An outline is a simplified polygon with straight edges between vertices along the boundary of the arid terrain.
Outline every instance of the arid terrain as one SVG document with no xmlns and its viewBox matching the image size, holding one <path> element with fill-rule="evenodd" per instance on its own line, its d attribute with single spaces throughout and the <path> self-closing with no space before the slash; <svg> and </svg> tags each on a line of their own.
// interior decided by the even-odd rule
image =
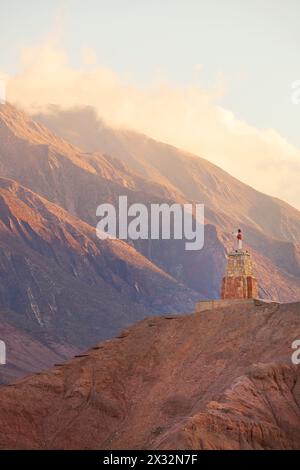
<svg viewBox="0 0 300 470">
<path fill-rule="evenodd" d="M 41 374 L 31 376 L 0 388 L 0 424 L 1 428 L 0 445 L 2 449 L 241 449 L 295 449 L 300 447 L 300 367 L 291 364 L 291 343 L 300 335 L 300 303 L 282 304 L 257 302 L 183 316 L 166 316 L 149 318 L 135 325 L 111 340 L 99 344 L 84 354 Z"/>
</svg>

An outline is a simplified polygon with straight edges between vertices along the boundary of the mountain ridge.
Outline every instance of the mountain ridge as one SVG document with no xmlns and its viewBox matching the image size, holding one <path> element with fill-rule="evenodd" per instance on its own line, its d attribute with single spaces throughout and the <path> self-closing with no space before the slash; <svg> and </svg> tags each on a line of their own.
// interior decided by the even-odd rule
<svg viewBox="0 0 300 470">
<path fill-rule="evenodd" d="M 114 338 L 49 371 L 22 379 L 9 386 L 0 388 L 1 409 L 0 414 L 1 435 L 0 448 L 43 449 L 226 449 L 299 449 L 300 395 L 300 381 L 299 368 L 291 363 L 292 345 L 299 329 L 300 304 L 259 304 L 255 305 L 233 305 L 192 315 L 152 317 L 137 323 Z"/>
<path fill-rule="evenodd" d="M 186 252 L 182 241 L 140 240 L 132 242 L 135 248 L 160 268 L 204 297 L 218 298 L 221 280 L 226 261 L 226 254 L 232 247 L 231 230 L 236 226 L 241 226 L 246 236 L 246 246 L 253 252 L 256 268 L 256 273 L 261 285 L 261 295 L 281 301 L 299 300 L 300 282 L 300 214 L 295 208 L 285 212 L 275 204 L 276 200 L 262 194 L 262 202 L 255 199 L 258 192 L 247 187 L 245 194 L 231 193 L 231 181 L 240 188 L 246 187 L 229 175 L 217 167 L 198 158 L 192 158 L 193 164 L 189 169 L 190 155 L 187 161 L 184 153 L 172 147 L 146 138 L 146 144 L 150 143 L 150 148 L 144 152 L 135 151 L 135 158 L 143 169 L 146 159 L 150 165 L 153 159 L 158 171 L 162 166 L 164 175 L 167 167 L 169 180 L 176 166 L 175 176 L 186 185 L 198 188 L 199 196 L 211 185 L 205 204 L 206 230 L 204 249 L 197 253 Z M 102 202 L 117 204 L 119 195 L 127 195 L 129 204 L 136 202 L 147 204 L 156 203 L 183 203 L 188 201 L 187 195 L 183 196 L 180 188 L 160 185 L 154 178 L 150 181 L 128 168 L 128 161 L 118 154 L 121 159 L 100 153 L 85 153 L 57 137 L 52 137 L 51 131 L 43 130 L 48 140 L 48 146 L 42 145 L 42 153 L 39 145 L 22 141 L 21 147 L 12 129 L 21 127 L 22 137 L 33 132 L 38 134 L 40 124 L 31 124 L 31 118 L 23 114 L 19 124 L 14 122 L 14 108 L 8 105 L 0 107 L 0 118 L 10 122 L 11 129 L 8 134 L 0 127 L 0 168 L 3 176 L 15 180 L 91 225 L 96 226 L 96 207 Z M 104 131 L 112 138 L 116 131 L 106 128 L 99 134 L 99 123 L 85 111 L 80 110 L 60 115 L 46 116 L 54 128 L 58 122 L 62 133 L 70 133 L 75 120 L 79 120 L 73 134 L 80 130 L 83 137 L 85 128 L 91 129 L 95 135 L 94 139 L 100 149 L 105 143 L 100 138 Z M 241 197 L 245 201 L 249 200 L 247 210 L 243 210 L 244 204 L 237 211 L 231 205 L 232 200 L 239 205 Z M 65 146 L 68 150 L 66 155 L 51 146 L 58 138 L 61 150 Z M 231 201 L 221 201 L 226 192 Z M 275 284 L 270 277 L 270 272 L 274 272 Z M 35 141 L 45 139 L 45 137 L 33 137 Z M 169 154 L 164 153 L 166 148 L 173 151 Z M 217 174 L 207 172 L 208 167 Z M 75 151 L 76 160 L 70 156 Z M 217 193 L 220 183 L 222 192 Z M 213 202 L 216 193 L 218 202 Z M 90 170 L 84 170 L 88 163 Z M 123 140 L 122 149 L 127 144 Z M 16 119 L 20 113 L 16 110 Z M 141 146 L 138 139 L 137 148 Z"/>
<path fill-rule="evenodd" d="M 175 148 L 168 144 L 161 144 L 146 136 L 130 131 L 111 129 L 98 119 L 92 108 L 80 108 L 63 111 L 52 106 L 48 112 L 34 117 L 40 121 L 48 125 L 62 136 L 71 138 L 81 149 L 92 151 L 96 150 L 112 154 L 122 160 L 132 171 L 136 171 L 141 177 L 150 176 L 152 181 L 161 182 L 159 177 L 186 202 L 193 198 L 195 202 L 205 203 L 205 215 L 207 224 L 215 227 L 218 240 L 224 247 L 223 253 L 231 250 L 233 244 L 230 234 L 234 227 L 241 227 L 245 233 L 246 246 L 254 253 L 257 276 L 262 287 L 261 295 L 285 301 L 299 299 L 300 282 L 300 212 L 286 203 L 275 198 L 263 194 L 239 181 L 215 165 L 201 158 Z M 192 274 L 202 263 L 201 257 L 195 261 L 186 255 L 180 257 L 178 264 L 184 265 L 184 277 L 189 280 L 189 286 L 197 290 Z M 162 261 L 161 250 L 158 246 L 157 252 L 152 252 L 152 260 L 174 275 L 176 270 L 172 266 L 175 256 L 171 249 L 170 259 Z M 211 271 L 217 273 L 225 267 L 224 255 L 220 249 L 217 258 L 213 263 Z M 221 272 L 216 278 L 210 291 L 205 290 L 205 295 L 211 297 L 217 296 L 221 278 Z M 270 266 L 269 271 L 273 271 L 278 280 L 273 287 L 264 266 Z M 147 256 L 147 246 L 139 246 L 137 242 L 135 246 Z M 209 258 L 203 256 L 207 264 Z M 209 243 L 209 234 L 205 243 Z"/>
<path fill-rule="evenodd" d="M 153 168 L 163 178 L 166 185 L 172 186 L 174 182 L 173 169 L 174 163 L 179 164 L 182 159 L 188 169 L 196 165 L 198 171 L 202 171 L 207 174 L 209 184 L 204 187 L 211 197 L 216 191 L 216 185 L 218 178 L 222 183 L 222 178 L 230 191 L 224 191 L 223 196 L 228 197 L 228 204 L 232 205 L 237 201 L 236 196 L 240 198 L 244 188 L 254 195 L 276 202 L 286 209 L 292 211 L 297 220 L 298 234 L 300 229 L 300 212 L 289 204 L 275 197 L 267 195 L 238 180 L 227 172 L 204 158 L 175 147 L 170 144 L 159 142 L 146 135 L 129 130 L 117 129 L 110 128 L 98 118 L 95 111 L 90 107 L 65 110 L 55 106 L 50 106 L 47 112 L 33 115 L 34 119 L 48 126 L 60 135 L 76 143 L 76 145 L 84 151 L 101 151 L 114 155 L 127 164 L 131 161 L 130 168 L 135 170 L 140 175 L 153 177 Z M 194 200 L 205 202 L 206 196 L 201 190 L 201 186 L 186 184 L 182 174 L 183 166 L 181 165 L 173 188 L 181 193 L 185 199 Z M 233 198 L 229 195 L 234 187 Z M 287 235 L 281 232 L 281 236 L 285 237 Z M 210 173 L 215 177 L 209 177 Z M 238 216 L 244 216 L 240 212 Z M 244 202 L 247 203 L 247 197 Z M 271 236 L 272 232 L 267 234 Z"/>
</svg>

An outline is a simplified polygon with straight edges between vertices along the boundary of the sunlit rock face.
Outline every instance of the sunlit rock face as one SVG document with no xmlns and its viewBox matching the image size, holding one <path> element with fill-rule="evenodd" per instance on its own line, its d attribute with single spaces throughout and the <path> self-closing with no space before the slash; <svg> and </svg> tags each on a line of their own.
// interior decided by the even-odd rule
<svg viewBox="0 0 300 470">
<path fill-rule="evenodd" d="M 44 373 L 23 379 L 12 385 L 0 388 L 0 429 L 0 448 L 52 449 L 293 449 L 300 447 L 300 367 L 292 364 L 292 343 L 300 326 L 300 303 L 279 304 L 245 301 L 231 301 L 231 305 L 183 316 L 172 315 L 149 318 L 124 331 L 112 340 L 100 343 L 83 354 Z"/>
</svg>

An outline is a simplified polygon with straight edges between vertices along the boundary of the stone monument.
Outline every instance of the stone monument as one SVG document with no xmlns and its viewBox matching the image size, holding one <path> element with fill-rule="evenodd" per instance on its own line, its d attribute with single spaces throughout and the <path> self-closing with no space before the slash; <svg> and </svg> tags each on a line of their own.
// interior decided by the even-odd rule
<svg viewBox="0 0 300 470">
<path fill-rule="evenodd" d="M 229 253 L 225 275 L 222 282 L 221 295 L 221 299 L 247 299 L 258 298 L 258 290 L 257 281 L 252 272 L 252 258 L 250 253 L 246 250 L 244 250 L 242 245 L 243 235 L 240 228 L 236 234 L 237 245 L 236 249 Z"/>
</svg>

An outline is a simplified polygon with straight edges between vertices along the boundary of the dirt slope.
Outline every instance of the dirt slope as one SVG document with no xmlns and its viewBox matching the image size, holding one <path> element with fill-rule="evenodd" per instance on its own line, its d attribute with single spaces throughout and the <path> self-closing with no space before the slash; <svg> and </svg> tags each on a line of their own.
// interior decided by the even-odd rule
<svg viewBox="0 0 300 470">
<path fill-rule="evenodd" d="M 12 385 L 0 389 L 0 424 L 2 431 L 0 438 L 0 448 L 60 448 L 69 449 L 88 448 L 111 449 L 125 448 L 198 449 L 288 449 L 300 447 L 300 368 L 291 364 L 291 342 L 300 336 L 300 303 L 288 304 L 237 305 L 187 316 L 150 318 L 139 323 L 114 339 L 98 345 L 86 354 L 48 372 L 23 379 Z"/>
</svg>

